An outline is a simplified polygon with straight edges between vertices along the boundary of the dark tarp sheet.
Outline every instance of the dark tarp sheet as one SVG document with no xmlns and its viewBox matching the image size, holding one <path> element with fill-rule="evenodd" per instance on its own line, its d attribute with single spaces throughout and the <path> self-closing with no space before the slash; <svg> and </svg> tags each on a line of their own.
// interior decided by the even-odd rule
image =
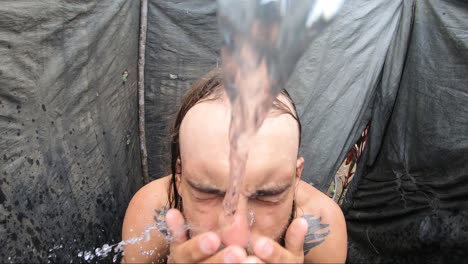
<svg viewBox="0 0 468 264">
<path fill-rule="evenodd" d="M 0 5 L 0 226 L 0 262 L 28 263 L 47 262 L 67 263 L 81 261 L 76 257 L 79 251 L 86 250 L 119 240 L 122 221 L 128 201 L 141 183 L 137 127 L 137 74 L 139 14 L 139 1 L 127 0 L 81 1 L 50 1 L 3 1 Z M 123 81 L 122 73 L 126 70 L 130 75 Z"/>
<path fill-rule="evenodd" d="M 368 110 L 374 99 L 385 57 L 400 20 L 403 1 L 356 1 L 346 1 L 338 16 L 326 30 L 313 42 L 299 63 L 289 82 L 287 87 L 296 103 L 303 128 L 301 152 L 305 160 L 304 175 L 303 179 L 310 183 L 323 192 L 327 190 L 345 156 L 351 147 L 358 139 L 368 122 L 370 117 Z"/>
<path fill-rule="evenodd" d="M 468 3 L 464 1 L 429 1 L 414 1 L 414 14 L 410 12 L 412 1 L 405 1 L 404 13 L 398 37 L 402 39 L 405 31 L 412 24 L 403 70 L 399 68 L 402 53 L 395 47 L 388 54 L 378 98 L 374 103 L 371 125 L 369 147 L 346 199 L 345 206 L 349 238 L 349 263 L 466 263 L 468 256 L 468 68 Z M 391 77 L 401 75 L 395 103 L 391 103 L 394 91 L 394 83 L 386 81 Z M 387 122 L 382 122 L 385 116 L 390 116 Z"/>
<path fill-rule="evenodd" d="M 145 72 L 145 102 L 149 173 L 152 179 L 168 175 L 169 156 L 170 152 L 169 143 L 170 126 L 180 103 L 181 98 L 192 83 L 210 70 L 217 66 L 221 41 L 219 37 L 216 13 L 218 4 L 213 0 L 178 1 L 154 0 L 149 2 L 148 13 L 148 27 Z"/>
</svg>

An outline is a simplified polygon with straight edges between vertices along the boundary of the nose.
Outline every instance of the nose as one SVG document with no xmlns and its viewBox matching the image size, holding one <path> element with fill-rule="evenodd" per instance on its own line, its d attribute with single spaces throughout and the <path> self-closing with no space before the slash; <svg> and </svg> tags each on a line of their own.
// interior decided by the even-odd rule
<svg viewBox="0 0 468 264">
<path fill-rule="evenodd" d="M 227 246 L 231 245 L 235 245 L 243 247 L 247 247 L 249 242 L 250 234 L 250 225 L 249 212 L 247 203 L 247 199 L 243 197 L 239 197 L 237 208 L 236 212 L 232 215 L 226 215 L 223 211 L 221 214 L 219 219 L 221 228 L 221 240 L 223 244 Z"/>
</svg>

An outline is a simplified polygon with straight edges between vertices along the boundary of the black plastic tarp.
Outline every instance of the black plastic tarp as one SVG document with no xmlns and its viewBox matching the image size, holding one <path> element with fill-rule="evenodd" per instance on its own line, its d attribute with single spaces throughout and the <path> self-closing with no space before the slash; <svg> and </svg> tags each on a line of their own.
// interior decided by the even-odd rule
<svg viewBox="0 0 468 264">
<path fill-rule="evenodd" d="M 327 190 L 335 174 L 352 145 L 357 141 L 370 119 L 370 108 L 376 96 L 378 84 L 381 77 L 381 73 L 398 26 L 402 18 L 403 1 L 386 1 L 346 1 L 338 16 L 326 30 L 312 42 L 296 68 L 287 86 L 297 105 L 303 128 L 301 152 L 305 160 L 303 179 L 324 192 Z"/>
<path fill-rule="evenodd" d="M 401 53 L 395 48 L 388 54 L 378 98 L 373 104 L 369 146 L 348 194 L 345 206 L 349 237 L 349 261 L 355 263 L 369 262 L 408 263 L 465 263 L 468 258 L 468 61 L 468 3 L 464 1 L 406 1 L 404 16 L 399 28 L 403 34 L 410 25 L 410 32 L 403 67 L 394 67 L 401 64 Z M 395 101 L 387 91 L 393 91 L 393 84 L 388 82 L 388 77 L 401 75 Z M 415 5 L 410 13 L 410 5 Z"/>
<path fill-rule="evenodd" d="M 51 262 L 64 263 L 84 261 L 77 256 L 80 251 L 91 250 L 105 243 L 118 242 L 125 209 L 131 196 L 141 184 L 139 153 L 137 133 L 137 72 L 139 21 L 139 1 L 123 0 L 93 1 L 51 1 L 2 1 L 0 5 L 0 224 L 0 262 L 26 263 Z"/>
<path fill-rule="evenodd" d="M 219 64 L 219 50 L 221 46 L 216 15 L 217 7 L 216 1 L 210 0 L 198 0 L 194 1 L 149 1 L 148 14 L 148 28 L 146 54 L 145 79 L 145 104 L 149 170 L 150 178 L 155 179 L 169 174 L 169 135 L 171 126 L 181 99 L 192 83 Z"/>
</svg>

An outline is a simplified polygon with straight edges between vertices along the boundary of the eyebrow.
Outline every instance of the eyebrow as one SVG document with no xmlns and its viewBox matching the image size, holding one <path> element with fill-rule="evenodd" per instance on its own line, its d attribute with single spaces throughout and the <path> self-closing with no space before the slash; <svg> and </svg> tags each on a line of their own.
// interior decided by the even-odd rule
<svg viewBox="0 0 468 264">
<path fill-rule="evenodd" d="M 272 186 L 274 187 L 269 187 L 257 190 L 254 192 L 248 195 L 249 198 L 260 196 L 271 196 L 280 194 L 284 192 L 292 186 L 292 182 L 288 182 L 287 184 Z M 213 187 L 190 181 L 190 180 L 186 179 L 187 182 L 189 186 L 198 191 L 211 194 L 224 195 L 225 195 L 226 191 Z"/>
</svg>

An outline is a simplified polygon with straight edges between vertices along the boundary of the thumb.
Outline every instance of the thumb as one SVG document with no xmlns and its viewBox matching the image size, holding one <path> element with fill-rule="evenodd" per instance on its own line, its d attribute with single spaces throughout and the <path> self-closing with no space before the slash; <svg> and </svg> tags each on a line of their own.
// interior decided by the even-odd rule
<svg viewBox="0 0 468 264">
<path fill-rule="evenodd" d="M 305 237 L 307 231 L 308 225 L 307 221 L 302 217 L 300 217 L 293 220 L 286 233 L 285 240 L 285 245 L 286 249 L 292 253 L 297 256 L 304 256 L 303 248 Z"/>
<path fill-rule="evenodd" d="M 185 226 L 185 221 L 183 216 L 179 210 L 175 209 L 171 209 L 166 213 L 166 217 L 165 217 L 168 229 L 170 234 L 172 238 L 172 244 L 179 244 L 184 242 L 187 241 L 187 232 Z"/>
</svg>

